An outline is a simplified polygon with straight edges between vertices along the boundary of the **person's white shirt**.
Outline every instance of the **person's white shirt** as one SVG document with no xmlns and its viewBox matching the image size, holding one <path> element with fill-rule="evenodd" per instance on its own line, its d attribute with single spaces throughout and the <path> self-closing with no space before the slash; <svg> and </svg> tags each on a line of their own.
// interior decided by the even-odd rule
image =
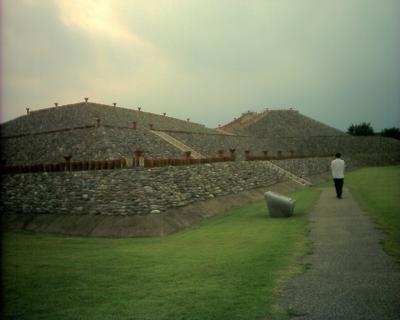
<svg viewBox="0 0 400 320">
<path fill-rule="evenodd" d="M 331 161 L 331 169 L 333 178 L 336 179 L 342 179 L 344 178 L 344 174 L 345 164 L 344 160 L 340 159 L 341 158 L 337 158 Z"/>
</svg>

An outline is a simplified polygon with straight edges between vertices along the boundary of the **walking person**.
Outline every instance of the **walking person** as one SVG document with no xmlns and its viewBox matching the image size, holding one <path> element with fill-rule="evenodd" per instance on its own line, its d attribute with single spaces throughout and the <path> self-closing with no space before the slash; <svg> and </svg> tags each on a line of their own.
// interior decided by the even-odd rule
<svg viewBox="0 0 400 320">
<path fill-rule="evenodd" d="M 331 163 L 331 169 L 334 182 L 336 191 L 337 198 L 340 199 L 342 198 L 342 193 L 344 181 L 344 176 L 345 164 L 344 160 L 341 159 L 341 155 L 340 153 L 336 153 L 335 157 L 336 157 Z"/>
</svg>

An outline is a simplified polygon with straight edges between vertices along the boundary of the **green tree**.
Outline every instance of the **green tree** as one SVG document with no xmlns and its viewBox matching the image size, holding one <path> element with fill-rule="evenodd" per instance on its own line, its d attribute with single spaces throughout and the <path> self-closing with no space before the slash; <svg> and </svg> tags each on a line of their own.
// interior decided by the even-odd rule
<svg viewBox="0 0 400 320">
<path fill-rule="evenodd" d="M 393 127 L 391 128 L 386 128 L 381 131 L 381 136 L 394 138 L 400 140 L 400 128 Z"/>
<path fill-rule="evenodd" d="M 348 129 L 347 132 L 348 133 L 351 135 L 358 136 L 370 136 L 374 135 L 374 131 L 370 123 L 363 122 L 360 124 L 351 124 Z"/>
</svg>

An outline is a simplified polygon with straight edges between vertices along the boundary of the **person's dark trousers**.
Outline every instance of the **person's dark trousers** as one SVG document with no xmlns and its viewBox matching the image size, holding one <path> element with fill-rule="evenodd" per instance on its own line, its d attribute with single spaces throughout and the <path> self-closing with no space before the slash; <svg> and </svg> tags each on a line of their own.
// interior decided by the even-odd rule
<svg viewBox="0 0 400 320">
<path fill-rule="evenodd" d="M 340 198 L 342 197 L 342 193 L 343 189 L 344 180 L 343 178 L 341 179 L 334 179 L 334 181 L 337 197 Z"/>
</svg>

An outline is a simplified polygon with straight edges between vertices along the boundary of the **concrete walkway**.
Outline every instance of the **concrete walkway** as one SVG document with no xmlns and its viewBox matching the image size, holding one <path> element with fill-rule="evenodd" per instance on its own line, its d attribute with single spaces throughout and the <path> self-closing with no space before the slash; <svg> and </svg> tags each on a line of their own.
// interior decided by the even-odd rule
<svg viewBox="0 0 400 320">
<path fill-rule="evenodd" d="M 292 319 L 344 319 L 348 320 L 361 319 L 400 319 L 400 266 L 389 256 L 383 251 L 380 242 L 383 238 L 383 234 L 370 220 L 354 200 L 348 190 L 344 190 L 343 199 L 337 199 L 333 188 L 323 188 L 321 196 L 310 216 L 311 221 L 310 225 L 311 229 L 310 238 L 313 244 L 313 253 L 304 258 L 304 262 L 309 268 L 306 272 L 292 280 L 284 291 L 280 303 L 281 307 L 292 312 Z"/>
</svg>

